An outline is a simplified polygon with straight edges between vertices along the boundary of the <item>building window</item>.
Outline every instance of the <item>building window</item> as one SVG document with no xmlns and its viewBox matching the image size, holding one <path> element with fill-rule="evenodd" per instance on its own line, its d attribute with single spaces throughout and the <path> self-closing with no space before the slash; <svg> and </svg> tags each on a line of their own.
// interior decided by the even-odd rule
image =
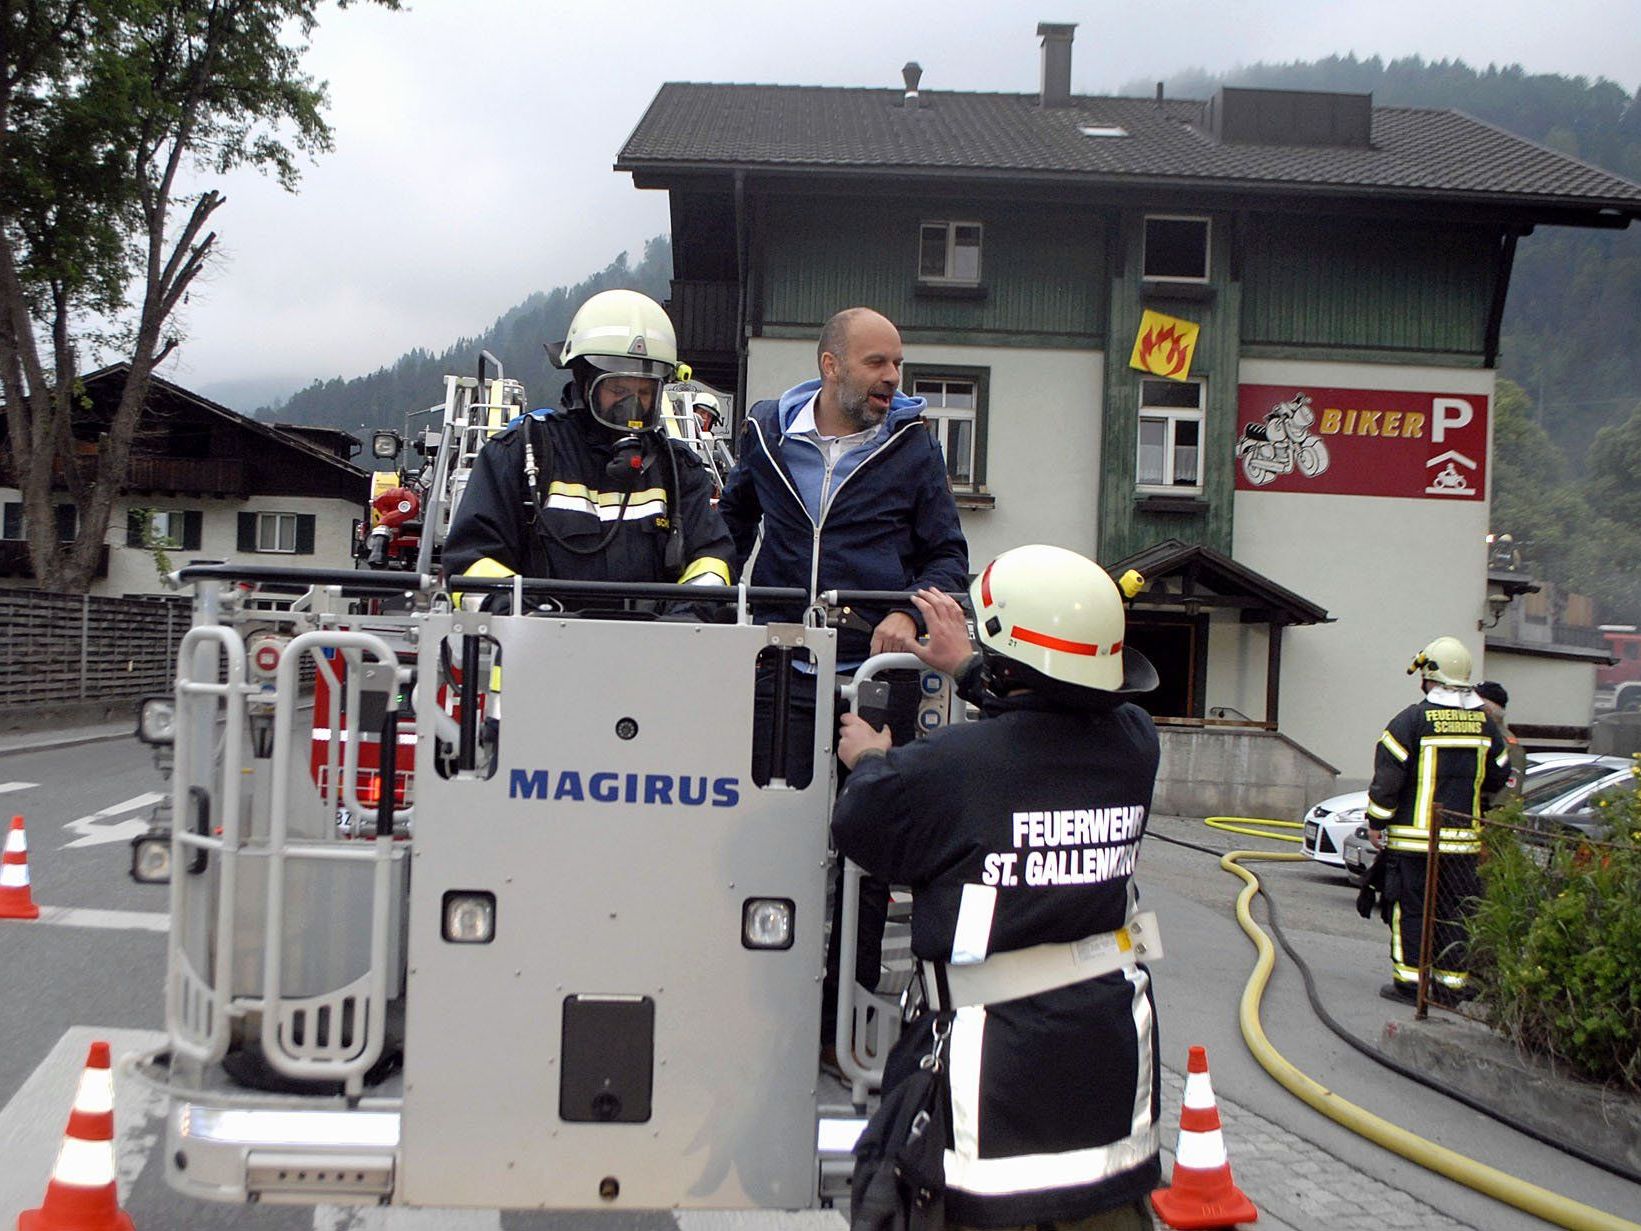
<svg viewBox="0 0 1641 1231">
<path fill-rule="evenodd" d="M 985 479 L 986 409 L 989 370 L 984 368 L 941 368 L 903 372 L 903 385 L 914 395 L 924 398 L 927 403 L 924 416 L 929 432 L 945 457 L 949 484 L 954 491 L 973 493 L 982 489 Z"/>
<path fill-rule="evenodd" d="M 0 540 L 20 541 L 26 539 L 21 501 L 6 501 L 3 508 L 3 523 L 0 527 Z M 79 516 L 77 506 L 70 504 L 60 504 L 54 507 L 54 518 L 59 542 L 71 543 L 79 536 Z"/>
<path fill-rule="evenodd" d="M 1136 484 L 1141 490 L 1192 495 L 1202 491 L 1201 447 L 1204 422 L 1205 384 L 1201 381 L 1142 380 Z"/>
<path fill-rule="evenodd" d="M 315 552 L 316 515 L 284 512 L 241 512 L 238 516 L 237 550 L 246 553 L 261 553 L 311 555 Z"/>
<path fill-rule="evenodd" d="M 257 518 L 256 551 L 268 553 L 296 553 L 296 515 L 287 513 L 258 513 Z"/>
<path fill-rule="evenodd" d="M 196 510 L 171 510 L 131 509 L 127 516 L 126 545 L 134 547 L 151 546 L 164 550 L 198 550 L 202 545 L 203 512 Z M 148 522 L 144 526 L 144 514 Z"/>
<path fill-rule="evenodd" d="M 982 227 L 978 222 L 923 222 L 920 231 L 918 277 L 920 282 L 968 285 L 978 285 L 980 278 L 980 262 Z"/>
<path fill-rule="evenodd" d="M 1170 216 L 1147 216 L 1144 222 L 1143 277 L 1148 280 L 1184 282 L 1207 282 L 1209 275 L 1209 255 L 1210 221 L 1206 218 Z"/>
</svg>

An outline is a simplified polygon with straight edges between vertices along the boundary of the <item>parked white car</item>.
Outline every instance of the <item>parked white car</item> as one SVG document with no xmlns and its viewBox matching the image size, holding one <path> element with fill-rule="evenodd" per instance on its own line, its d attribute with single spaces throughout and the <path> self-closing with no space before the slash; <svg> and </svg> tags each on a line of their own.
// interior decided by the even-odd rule
<svg viewBox="0 0 1641 1231">
<path fill-rule="evenodd" d="M 1625 759 L 1578 753 L 1528 753 L 1523 796 L 1527 811 L 1534 816 L 1574 819 L 1591 808 L 1589 801 L 1596 793 L 1624 783 L 1630 765 Z M 1343 869 L 1353 883 L 1359 884 L 1374 856 L 1365 834 L 1367 791 L 1356 791 L 1331 797 L 1310 808 L 1304 816 L 1302 851 L 1310 859 Z"/>
<path fill-rule="evenodd" d="M 1356 828 L 1364 826 L 1368 796 L 1366 790 L 1338 794 L 1320 802 L 1305 812 L 1302 845 L 1302 852 L 1311 860 L 1345 869 L 1344 842 Z"/>
</svg>

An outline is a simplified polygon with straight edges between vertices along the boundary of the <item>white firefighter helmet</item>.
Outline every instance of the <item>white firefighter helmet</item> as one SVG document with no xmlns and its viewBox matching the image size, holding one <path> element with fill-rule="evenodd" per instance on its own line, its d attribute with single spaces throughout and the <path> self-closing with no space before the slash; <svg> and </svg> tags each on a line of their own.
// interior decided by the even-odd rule
<svg viewBox="0 0 1641 1231">
<path fill-rule="evenodd" d="M 1408 669 L 1409 675 L 1419 671 L 1421 678 L 1452 686 L 1470 686 L 1474 661 L 1470 652 L 1456 637 L 1442 636 L 1429 643 L 1413 660 Z"/>
<path fill-rule="evenodd" d="M 593 295 L 574 314 L 567 337 L 555 358 L 556 366 L 571 369 L 582 388 L 580 392 L 595 419 L 616 431 L 648 430 L 656 426 L 661 400 L 661 385 L 671 377 L 678 361 L 675 328 L 663 308 L 648 296 L 629 290 L 610 290 Z M 641 408 L 635 399 L 624 399 L 619 410 L 602 413 L 595 390 L 604 380 L 619 378 L 627 385 L 634 378 L 655 383 L 648 408 Z"/>
<path fill-rule="evenodd" d="M 1105 570 L 1092 560 L 1062 547 L 1037 544 L 1007 550 L 989 563 L 972 584 L 970 592 L 980 642 L 986 650 L 1019 663 L 1057 682 L 1109 692 L 1146 692 L 1157 685 L 1156 671 L 1140 652 L 1124 647 L 1126 621 L 1122 594 Z"/>
</svg>

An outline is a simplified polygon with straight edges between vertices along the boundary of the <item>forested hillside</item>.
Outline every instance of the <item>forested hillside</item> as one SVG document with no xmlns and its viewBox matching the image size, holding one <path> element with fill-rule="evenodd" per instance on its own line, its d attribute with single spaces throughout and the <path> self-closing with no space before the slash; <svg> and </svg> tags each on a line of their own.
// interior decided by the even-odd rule
<svg viewBox="0 0 1641 1231">
<path fill-rule="evenodd" d="M 339 427 L 352 431 L 361 428 L 403 428 L 405 413 L 427 407 L 441 399 L 445 373 L 476 373 L 480 351 L 487 350 L 501 361 L 508 376 L 522 380 L 533 406 L 555 405 L 564 377 L 549 363 L 544 343 L 565 338 L 573 311 L 589 296 L 604 289 L 637 289 L 662 302 L 668 297 L 672 264 L 670 239 L 659 236 L 646 243 L 643 259 L 634 266 L 623 252 L 603 270 L 577 284 L 535 294 L 502 315 L 488 330 L 474 337 L 461 339 L 437 355 L 425 349 L 411 350 L 393 364 L 359 378 L 318 381 L 296 393 L 285 404 L 259 409 L 254 416 L 265 421 Z"/>
</svg>

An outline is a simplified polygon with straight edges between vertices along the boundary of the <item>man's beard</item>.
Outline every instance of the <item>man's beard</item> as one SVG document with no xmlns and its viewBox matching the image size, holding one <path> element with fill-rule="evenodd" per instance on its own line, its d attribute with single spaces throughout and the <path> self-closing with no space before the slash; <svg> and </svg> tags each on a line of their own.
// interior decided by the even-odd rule
<svg viewBox="0 0 1641 1231">
<path fill-rule="evenodd" d="M 887 408 L 881 412 L 874 409 L 870 400 L 871 386 L 856 390 L 845 387 L 840 390 L 838 402 L 840 411 L 856 433 L 880 425 L 887 412 Z"/>
</svg>

